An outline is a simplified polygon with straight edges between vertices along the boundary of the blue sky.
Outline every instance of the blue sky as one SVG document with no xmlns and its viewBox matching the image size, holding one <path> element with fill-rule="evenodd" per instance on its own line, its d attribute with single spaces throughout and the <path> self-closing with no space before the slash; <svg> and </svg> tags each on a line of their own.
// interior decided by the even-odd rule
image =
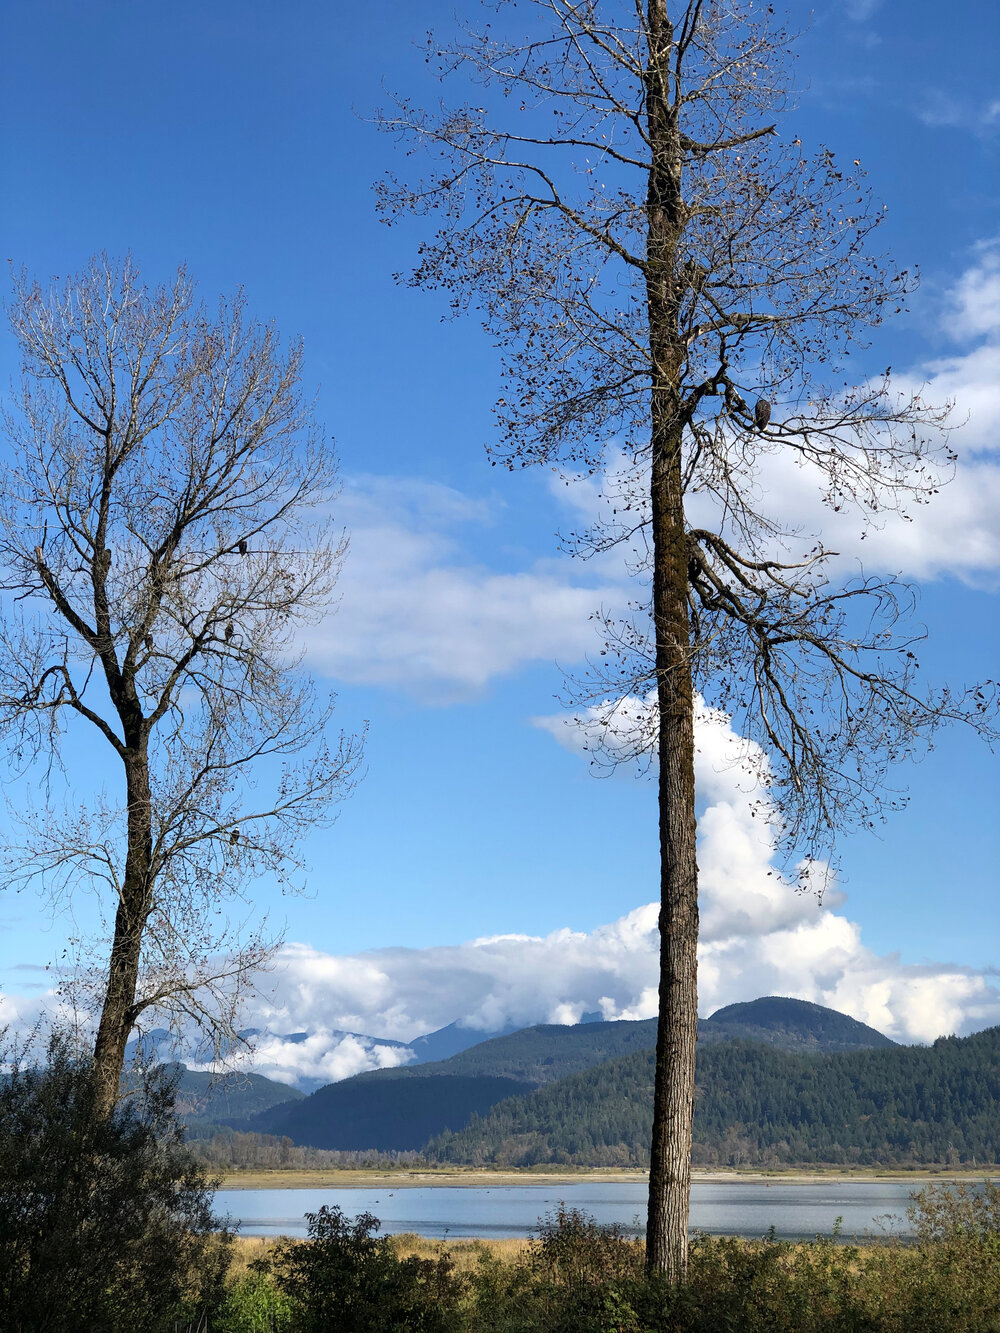
<svg viewBox="0 0 1000 1333">
<path fill-rule="evenodd" d="M 482 445 L 491 438 L 497 357 L 473 321 L 442 323 L 443 300 L 396 286 L 391 275 L 411 262 L 422 224 L 378 225 L 370 184 L 401 160 L 368 119 L 391 87 L 431 103 L 441 95 L 414 44 L 426 29 L 478 8 L 465 0 L 372 0 L 364 5 L 176 0 L 127 5 L 106 0 L 38 0 L 2 6 L 0 255 L 45 276 L 70 272 L 96 250 L 131 251 L 154 280 L 186 262 L 207 297 L 243 284 L 253 313 L 305 338 L 307 376 L 318 392 L 318 415 L 338 441 L 345 488 L 338 513 L 355 533 L 341 611 L 313 640 L 311 661 L 337 688 L 343 725 L 371 724 L 365 780 L 332 831 L 314 838 L 309 897 L 268 902 L 291 941 L 336 958 L 404 946 L 413 975 L 388 1008 L 335 990 L 342 966 L 317 962 L 275 1001 L 274 1024 L 325 1021 L 300 997 L 312 987 L 333 1014 L 406 1028 L 470 1014 L 471 999 L 448 981 L 442 946 L 460 969 L 469 961 L 465 941 L 509 932 L 539 938 L 567 929 L 586 939 L 653 898 L 656 880 L 652 787 L 628 776 L 598 782 L 578 755 L 532 721 L 559 713 L 560 664 L 572 668 L 591 642 L 586 617 L 607 592 L 600 575 L 557 556 L 555 533 L 572 515 L 542 472 L 509 476 L 489 468 Z M 903 265 L 920 264 L 924 282 L 909 314 L 882 332 L 870 356 L 959 397 L 959 443 L 978 466 L 906 548 L 886 537 L 884 559 L 920 581 L 920 613 L 932 636 L 923 660 L 931 677 L 969 679 L 996 674 L 998 549 L 988 541 L 990 488 L 1000 475 L 998 378 L 1000 195 L 998 187 L 1000 11 L 993 0 L 966 0 L 955 23 L 927 0 L 828 0 L 813 16 L 798 2 L 800 101 L 782 131 L 861 159 L 890 211 L 882 240 Z M 828 943 L 850 921 L 869 981 L 849 986 L 828 957 L 786 973 L 753 969 L 754 926 L 725 980 L 707 982 L 707 1000 L 748 999 L 770 984 L 831 1001 L 920 1037 L 938 1023 L 966 1028 L 1000 1020 L 983 1000 L 997 956 L 996 760 L 969 735 L 948 734 L 924 762 L 898 772 L 912 803 L 878 834 L 847 838 L 840 848 L 846 902 L 827 913 Z M 0 958 L 0 985 L 30 995 L 24 966 L 48 963 L 68 928 L 24 896 L 0 902 L 8 929 Z M 503 1013 L 549 1018 L 559 1003 L 597 1000 L 583 969 L 572 993 L 540 995 Z M 438 1007 L 411 1000 L 434 973 Z M 878 1010 L 878 965 L 894 999 Z M 967 978 L 942 998 L 940 976 Z M 389 955 L 373 955 L 396 986 Z M 5 339 L 3 382 L 14 369 Z M 495 968 L 517 975 L 507 954 Z"/>
</svg>

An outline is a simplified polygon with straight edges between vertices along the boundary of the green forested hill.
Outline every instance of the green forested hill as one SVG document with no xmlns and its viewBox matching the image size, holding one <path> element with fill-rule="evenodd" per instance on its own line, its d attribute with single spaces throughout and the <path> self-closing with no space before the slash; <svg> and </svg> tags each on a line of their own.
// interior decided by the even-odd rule
<svg viewBox="0 0 1000 1333">
<path fill-rule="evenodd" d="M 445 1129 L 460 1130 L 474 1111 L 483 1115 L 493 1103 L 624 1056 L 651 1049 L 655 1042 L 656 1020 L 639 1021 L 586 1022 L 575 1026 L 541 1025 L 484 1041 L 443 1061 L 367 1072 L 318 1090 L 299 1104 L 276 1107 L 248 1121 L 246 1112 L 228 1118 L 242 1121 L 240 1128 L 290 1137 L 295 1143 L 328 1149 L 414 1149 Z M 790 1050 L 817 1050 L 893 1046 L 887 1037 L 845 1015 L 808 1002 L 778 997 L 767 998 L 729 1007 L 699 1024 L 700 1043 L 728 1042 L 739 1036 Z M 419 1122 L 413 1119 L 412 1108 L 419 1106 Z"/>
<path fill-rule="evenodd" d="M 760 1042 L 785 1050 L 809 1053 L 893 1047 L 895 1043 L 879 1031 L 840 1012 L 818 1004 L 784 997 L 770 996 L 727 1006 L 716 1011 L 699 1025 L 699 1041 L 741 1040 Z"/>
<path fill-rule="evenodd" d="M 973 1162 L 989 1166 L 1000 1160 L 1000 1027 L 966 1038 L 941 1039 L 931 1047 L 902 1047 L 817 1055 L 789 1053 L 750 1042 L 699 1044 L 695 1126 L 695 1162 L 710 1165 L 841 1163 L 884 1164 Z M 463 1131 L 437 1136 L 426 1149 L 431 1158 L 454 1163 L 534 1164 L 548 1162 L 645 1165 L 651 1128 L 652 1052 L 637 1052 L 497 1105 L 485 1116 L 474 1116 Z"/>
<path fill-rule="evenodd" d="M 166 1070 L 177 1073 L 176 1111 L 187 1122 L 212 1122 L 247 1118 L 278 1105 L 302 1100 L 305 1095 L 295 1088 L 255 1074 L 233 1073 L 222 1076 L 187 1069 L 184 1064 L 167 1064 Z"/>
<path fill-rule="evenodd" d="M 483 1114 L 496 1103 L 530 1091 L 531 1086 L 508 1078 L 448 1076 L 382 1080 L 364 1075 L 327 1086 L 300 1101 L 275 1108 L 239 1125 L 241 1129 L 287 1136 L 295 1143 L 319 1148 L 345 1150 L 416 1150 L 446 1126 L 463 1127 L 473 1114 Z"/>
</svg>

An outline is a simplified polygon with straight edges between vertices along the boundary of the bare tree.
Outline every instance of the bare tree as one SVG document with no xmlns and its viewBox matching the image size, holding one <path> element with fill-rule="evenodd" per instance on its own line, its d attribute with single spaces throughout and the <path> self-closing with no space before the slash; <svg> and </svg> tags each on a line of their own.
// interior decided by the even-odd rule
<svg viewBox="0 0 1000 1333">
<path fill-rule="evenodd" d="M 82 273 L 48 292 L 22 274 L 9 313 L 22 356 L 21 388 L 4 417 L 9 450 L 0 496 L 0 584 L 7 594 L 0 640 L 0 719 L 16 771 L 40 760 L 51 775 L 65 732 L 90 738 L 94 799 L 63 815 L 47 806 L 8 847 L 8 881 L 34 882 L 56 896 L 81 886 L 99 889 L 111 910 L 109 953 L 97 976 L 96 1064 L 105 1111 L 114 1105 L 128 1037 L 142 1014 L 152 1009 L 210 1025 L 232 1023 L 242 986 L 269 954 L 262 932 L 231 916 L 261 874 L 287 881 L 298 865 L 296 844 L 349 789 L 361 754 L 357 738 L 324 739 L 330 712 L 299 668 L 295 630 L 327 609 L 345 548 L 325 508 L 335 489 L 335 463 L 300 396 L 301 347 L 283 351 L 274 329 L 247 319 L 242 296 L 205 311 L 183 269 L 170 285 L 147 290 L 134 264 L 99 257 Z"/>
<path fill-rule="evenodd" d="M 767 5 L 743 0 L 532 0 L 520 6 L 491 5 L 492 23 L 426 51 L 443 78 L 463 72 L 475 87 L 474 101 L 429 114 L 400 99 L 379 123 L 433 160 L 426 180 L 380 186 L 384 215 L 429 214 L 440 219 L 408 281 L 449 291 L 455 313 L 476 309 L 502 348 L 506 384 L 497 410 L 503 435 L 492 456 L 512 468 L 542 462 L 576 473 L 600 473 L 609 440 L 624 463 L 605 483 L 603 519 L 569 540 L 585 554 L 623 544 L 642 588 L 633 613 L 604 619 L 607 642 L 591 689 L 604 708 L 611 754 L 622 754 L 621 701 L 652 688 L 656 705 L 647 711 L 659 782 L 661 971 L 647 1246 L 648 1268 L 676 1280 L 686 1271 L 697 1001 L 696 962 L 698 927 L 693 715 L 696 687 L 765 748 L 768 797 L 783 812 L 788 842 L 816 856 L 851 819 L 871 822 L 883 807 L 885 765 L 904 756 L 947 716 L 982 721 L 992 704 L 986 694 L 918 693 L 910 635 L 896 620 L 906 593 L 890 580 L 839 576 L 832 551 L 781 525 L 767 510 L 767 468 L 799 466 L 833 508 L 853 506 L 865 524 L 885 510 L 930 499 L 952 465 L 943 413 L 894 388 L 887 373 L 856 384 L 841 376 L 846 355 L 906 299 L 913 277 L 869 252 L 884 210 L 872 203 L 858 170 L 844 170 L 825 148 L 811 154 L 771 122 L 786 107 L 788 35 Z"/>
</svg>

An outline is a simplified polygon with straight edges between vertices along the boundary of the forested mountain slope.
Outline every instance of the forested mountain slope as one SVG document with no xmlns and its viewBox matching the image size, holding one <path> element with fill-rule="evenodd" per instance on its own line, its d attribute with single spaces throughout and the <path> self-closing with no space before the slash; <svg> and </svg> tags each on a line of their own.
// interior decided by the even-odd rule
<svg viewBox="0 0 1000 1333">
<path fill-rule="evenodd" d="M 879 1031 L 840 1012 L 815 1003 L 783 997 L 770 996 L 723 1007 L 699 1024 L 699 1041 L 746 1040 L 772 1045 L 784 1050 L 808 1053 L 892 1047 L 895 1043 Z"/>
<path fill-rule="evenodd" d="M 655 1019 L 644 1022 L 591 1023 L 574 1026 L 539 1026 L 492 1039 L 441 1061 L 367 1072 L 322 1088 L 295 1105 L 280 1106 L 249 1119 L 249 1112 L 229 1118 L 241 1121 L 240 1128 L 291 1137 L 296 1144 L 339 1149 L 415 1149 L 446 1128 L 462 1129 L 473 1112 L 484 1113 L 495 1103 L 571 1073 L 584 1070 L 631 1051 L 646 1049 L 655 1041 Z"/>
<path fill-rule="evenodd" d="M 1000 1027 L 970 1037 L 941 1039 L 929 1047 L 899 1047 L 804 1056 L 744 1041 L 699 1045 L 695 1122 L 695 1163 L 724 1165 L 961 1163 L 993 1165 L 1000 1154 Z M 433 1159 L 457 1163 L 535 1164 L 547 1162 L 646 1165 L 651 1127 L 653 1052 L 637 1052 L 497 1105 L 485 1116 L 474 1116 L 464 1130 L 439 1136 L 425 1150 Z"/>
<path fill-rule="evenodd" d="M 655 1019 L 640 1021 L 587 1022 L 573 1026 L 542 1025 L 490 1039 L 442 1061 L 368 1072 L 318 1090 L 300 1104 L 277 1107 L 239 1126 L 260 1132 L 289 1136 L 294 1142 L 324 1148 L 397 1150 L 421 1147 L 426 1140 L 447 1128 L 460 1131 L 473 1111 L 483 1114 L 493 1103 L 633 1053 L 651 1049 L 655 1041 Z M 893 1045 L 880 1033 L 837 1012 L 798 1000 L 771 997 L 730 1007 L 700 1024 L 701 1041 L 706 1045 L 747 1034 L 764 1043 L 800 1051 Z"/>
<path fill-rule="evenodd" d="M 653 1048 L 656 1038 L 656 1019 L 582 1023 L 574 1026 L 539 1025 L 468 1048 L 447 1061 L 424 1065 L 418 1070 L 396 1070 L 392 1073 L 491 1075 L 542 1084 L 638 1050 Z M 728 1006 L 699 1023 L 699 1042 L 751 1040 L 789 1050 L 826 1051 L 889 1047 L 895 1044 L 878 1031 L 846 1015 L 820 1005 L 795 999 L 773 996 Z"/>
<path fill-rule="evenodd" d="M 256 1074 L 232 1073 L 221 1076 L 190 1070 L 183 1064 L 167 1064 L 166 1070 L 177 1075 L 175 1106 L 178 1114 L 186 1121 L 219 1122 L 235 1119 L 243 1120 L 276 1106 L 303 1100 L 304 1094 L 294 1088 Z"/>
<path fill-rule="evenodd" d="M 421 1076 L 460 1075 L 474 1077 L 488 1076 L 509 1078 L 536 1086 L 624 1055 L 654 1046 L 656 1038 L 656 1019 L 638 1021 L 592 1022 L 574 1025 L 538 1025 L 486 1041 L 467 1049 L 445 1061 L 392 1071 L 396 1074 Z"/>
<path fill-rule="evenodd" d="M 297 1102 L 274 1108 L 238 1125 L 243 1130 L 287 1136 L 296 1144 L 326 1149 L 355 1150 L 375 1149 L 391 1151 L 417 1149 L 446 1127 L 462 1128 L 474 1114 L 483 1114 L 499 1101 L 531 1092 L 531 1085 L 511 1079 L 461 1076 L 415 1077 L 406 1080 L 384 1079 L 365 1074 L 327 1086 Z M 395 1074 L 403 1071 L 376 1071 Z"/>
</svg>

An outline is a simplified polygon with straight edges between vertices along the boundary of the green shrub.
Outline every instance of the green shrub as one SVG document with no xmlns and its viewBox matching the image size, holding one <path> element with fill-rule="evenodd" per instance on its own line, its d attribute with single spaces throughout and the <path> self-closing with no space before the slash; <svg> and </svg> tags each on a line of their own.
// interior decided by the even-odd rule
<svg viewBox="0 0 1000 1333">
<path fill-rule="evenodd" d="M 467 1328 L 473 1333 L 1000 1333 L 1000 1190 L 988 1185 L 985 1189 L 934 1187 L 915 1197 L 913 1217 L 919 1243 L 844 1244 L 836 1237 L 806 1244 L 727 1237 L 697 1236 L 692 1243 L 688 1281 L 676 1287 L 644 1277 L 641 1247 L 617 1228 L 601 1227 L 585 1214 L 564 1207 L 545 1222 L 528 1256 L 511 1266 L 484 1257 L 472 1280 Z"/>
<path fill-rule="evenodd" d="M 232 1283 L 211 1325 L 211 1333 L 295 1333 L 291 1300 L 279 1289 L 272 1276 L 258 1268 Z"/>
<path fill-rule="evenodd" d="M 307 1214 L 309 1237 L 307 1242 L 284 1241 L 277 1246 L 271 1263 L 279 1289 L 291 1300 L 295 1333 L 446 1333 L 454 1327 L 462 1288 L 446 1255 L 436 1260 L 397 1257 L 389 1238 L 375 1236 L 380 1221 L 367 1212 L 350 1221 L 338 1207 L 323 1207 L 316 1213 Z"/>
<path fill-rule="evenodd" d="M 949 1244 L 964 1243 L 995 1248 L 1000 1245 L 1000 1183 L 986 1179 L 980 1186 L 963 1183 L 956 1185 L 930 1185 L 912 1194 L 912 1203 L 906 1213 L 921 1243 L 941 1241 Z"/>
<path fill-rule="evenodd" d="M 198 1321 L 217 1304 L 228 1259 L 228 1235 L 211 1212 L 212 1183 L 183 1146 L 181 1130 L 173 1118 L 173 1088 L 155 1077 L 121 1101 L 110 1118 L 96 1113 L 96 1089 L 89 1061 L 75 1056 L 67 1038 L 52 1039 L 44 1066 L 30 1063 L 24 1051 L 5 1052 L 6 1073 L 0 1081 L 0 1326 L 8 1333 L 117 1333 L 128 1328 L 151 1333 Z"/>
<path fill-rule="evenodd" d="M 600 1224 L 583 1210 L 572 1208 L 561 1202 L 554 1211 L 541 1220 L 532 1257 L 534 1267 L 543 1280 L 567 1287 L 598 1285 L 638 1277 L 643 1272 L 644 1250 L 640 1242 L 629 1236 L 625 1229 L 615 1224 Z"/>
<path fill-rule="evenodd" d="M 465 1327 L 473 1333 L 488 1329 L 490 1333 L 532 1333 L 541 1326 L 538 1321 L 538 1280 L 528 1264 L 522 1261 L 504 1262 L 485 1249 L 480 1255 L 475 1270 L 469 1275 Z"/>
</svg>

